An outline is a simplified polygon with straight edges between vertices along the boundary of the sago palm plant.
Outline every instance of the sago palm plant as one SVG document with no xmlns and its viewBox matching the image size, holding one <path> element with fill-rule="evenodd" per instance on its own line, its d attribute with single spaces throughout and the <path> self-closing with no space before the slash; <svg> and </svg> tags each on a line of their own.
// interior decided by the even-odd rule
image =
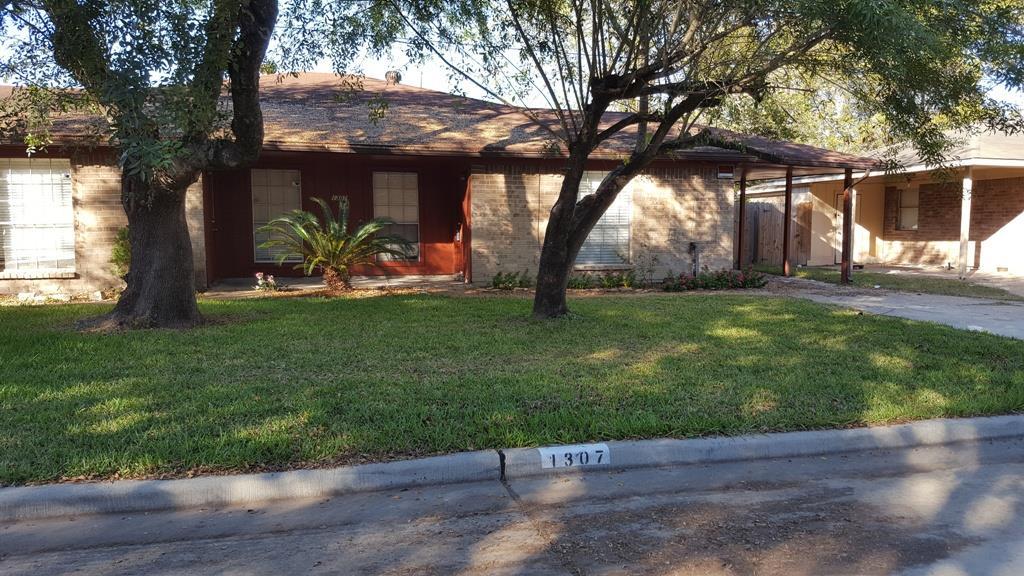
<svg viewBox="0 0 1024 576">
<path fill-rule="evenodd" d="M 261 248 L 282 248 L 278 257 L 278 265 L 282 264 L 288 257 L 299 256 L 303 260 L 294 267 L 310 277 L 318 268 L 328 289 L 337 291 L 351 289 L 350 272 L 353 267 L 361 265 L 377 265 L 377 256 L 384 255 L 406 257 L 411 249 L 411 244 L 403 238 L 391 235 L 383 235 L 379 232 L 393 222 L 384 218 L 375 218 L 360 225 L 351 233 L 348 226 L 349 206 L 348 198 L 335 196 L 339 209 L 336 216 L 326 201 L 317 197 L 311 198 L 321 208 L 321 217 L 305 210 L 294 210 L 272 220 L 258 230 L 269 234 L 269 240 L 261 244 Z"/>
</svg>

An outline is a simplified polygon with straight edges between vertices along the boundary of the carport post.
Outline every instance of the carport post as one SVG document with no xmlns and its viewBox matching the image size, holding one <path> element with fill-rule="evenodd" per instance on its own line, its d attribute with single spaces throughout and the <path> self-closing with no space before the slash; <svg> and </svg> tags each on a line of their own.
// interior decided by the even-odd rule
<svg viewBox="0 0 1024 576">
<path fill-rule="evenodd" d="M 736 269 L 742 269 L 744 252 L 746 209 L 747 168 L 741 166 L 740 186 L 738 227 L 737 241 L 738 245 L 736 261 Z"/>
<path fill-rule="evenodd" d="M 960 239 L 958 269 L 959 278 L 964 280 L 967 276 L 969 252 L 969 245 L 970 225 L 972 206 L 973 178 L 972 168 L 968 167 L 962 181 L 961 221 L 960 224 Z"/>
<path fill-rule="evenodd" d="M 852 255 L 854 239 L 853 193 L 852 189 L 853 185 L 852 168 L 846 168 L 844 178 L 843 203 L 843 219 L 841 263 L 841 284 L 849 284 L 852 280 Z"/>
<path fill-rule="evenodd" d="M 783 228 L 783 274 L 787 277 L 791 275 L 790 243 L 792 215 L 793 172 L 793 166 L 787 166 L 785 186 L 785 202 Z"/>
</svg>

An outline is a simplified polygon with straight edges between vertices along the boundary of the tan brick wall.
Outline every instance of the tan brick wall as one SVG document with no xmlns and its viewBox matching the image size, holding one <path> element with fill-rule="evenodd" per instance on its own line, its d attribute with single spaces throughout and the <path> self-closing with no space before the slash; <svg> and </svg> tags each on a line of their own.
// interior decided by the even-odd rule
<svg viewBox="0 0 1024 576">
<path fill-rule="evenodd" d="M 34 292 L 49 293 L 84 294 L 121 285 L 122 281 L 111 273 L 109 260 L 112 247 L 118 230 L 128 223 L 120 201 L 121 187 L 119 169 L 104 159 L 86 156 L 71 160 L 71 170 L 75 233 L 75 278 L 14 279 L 0 280 L 0 293 Z M 202 180 L 188 189 L 186 204 L 188 223 L 194 252 L 197 288 L 205 288 L 206 280 L 205 263 L 206 259 L 203 226 Z"/>
<path fill-rule="evenodd" d="M 193 266 L 195 274 L 195 285 L 198 290 L 204 290 L 207 286 L 206 253 L 204 222 L 203 185 L 202 175 L 198 180 L 189 187 L 186 192 L 186 216 L 193 253 Z"/>
<path fill-rule="evenodd" d="M 658 261 L 654 279 L 659 279 L 669 272 L 690 271 L 693 261 L 689 251 L 689 243 L 697 242 L 701 266 L 713 269 L 733 268 L 733 254 L 735 203 L 732 180 L 717 179 L 717 165 L 690 164 L 675 168 L 659 168 L 637 177 L 634 181 L 631 238 L 631 260 L 635 264 L 650 256 L 656 257 Z"/>
<path fill-rule="evenodd" d="M 712 269 L 731 268 L 733 261 L 734 197 L 732 180 L 717 180 L 715 165 L 694 165 L 669 168 L 656 168 L 636 178 L 632 183 L 633 204 L 631 220 L 631 263 L 635 265 L 654 256 L 658 261 L 654 276 L 658 279 L 669 271 L 678 272 L 690 269 L 692 260 L 689 250 L 689 242 L 698 242 L 702 264 Z M 472 174 L 471 220 L 472 226 L 472 266 L 474 283 L 486 283 L 498 272 L 526 271 L 535 276 L 549 212 L 557 196 L 562 178 L 560 174 L 540 171 L 533 167 L 507 164 L 474 166 Z"/>
</svg>

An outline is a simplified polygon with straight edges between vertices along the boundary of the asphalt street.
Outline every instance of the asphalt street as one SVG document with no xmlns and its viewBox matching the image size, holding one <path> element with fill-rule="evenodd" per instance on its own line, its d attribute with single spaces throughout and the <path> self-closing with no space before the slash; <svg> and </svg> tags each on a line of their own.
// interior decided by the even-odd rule
<svg viewBox="0 0 1024 576">
<path fill-rule="evenodd" d="M 796 575 L 803 574 L 1024 575 L 1024 441 L 1017 439 L 949 446 L 762 461 L 542 476 L 503 482 L 494 481 L 352 495 L 313 501 L 283 501 L 257 508 L 205 509 L 160 513 L 74 517 L 0 524 L 0 574 L 733 574 Z"/>
</svg>

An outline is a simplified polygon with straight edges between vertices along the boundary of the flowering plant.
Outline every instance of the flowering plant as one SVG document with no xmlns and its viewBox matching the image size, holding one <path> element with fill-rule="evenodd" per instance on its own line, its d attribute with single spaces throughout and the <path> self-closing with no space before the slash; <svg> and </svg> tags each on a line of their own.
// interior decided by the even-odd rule
<svg viewBox="0 0 1024 576">
<path fill-rule="evenodd" d="M 255 289 L 261 291 L 266 291 L 271 292 L 279 290 L 280 288 L 273 275 L 266 275 L 262 272 L 258 272 L 255 274 L 256 282 Z"/>
</svg>

